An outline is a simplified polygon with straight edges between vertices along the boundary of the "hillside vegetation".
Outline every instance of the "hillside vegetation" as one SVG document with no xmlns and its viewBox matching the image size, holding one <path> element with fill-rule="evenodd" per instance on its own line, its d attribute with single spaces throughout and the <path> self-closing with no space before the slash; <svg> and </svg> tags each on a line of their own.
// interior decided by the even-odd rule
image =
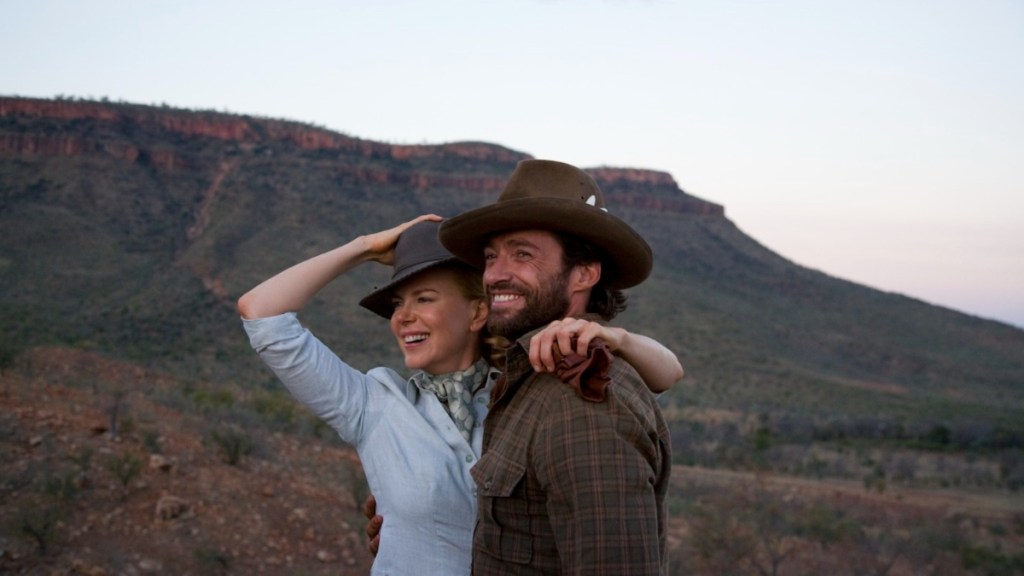
<svg viewBox="0 0 1024 576">
<path fill-rule="evenodd" d="M 238 296 L 273 272 L 353 238 L 427 212 L 449 215 L 493 201 L 523 153 L 480 142 L 406 146 L 368 141 L 302 124 L 263 118 L 116 103 L 0 98 L 0 365 L 8 376 L 7 401 L 30 402 L 18 390 L 45 382 L 59 390 L 92 390 L 92 408 L 108 419 L 115 394 L 135 394 L 184 418 L 213 419 L 255 438 L 266 434 L 311 439 L 324 431 L 298 411 L 250 350 L 233 305 Z M 667 173 L 629 168 L 593 167 L 612 212 L 639 229 L 655 250 L 655 269 L 649 281 L 630 291 L 630 309 L 615 322 L 655 337 L 680 354 L 688 375 L 661 400 L 672 427 L 680 490 L 674 507 L 679 518 L 678 565 L 717 574 L 723 558 L 702 557 L 690 533 L 696 518 L 707 522 L 702 534 L 730 528 L 714 525 L 702 487 L 710 470 L 854 484 L 863 493 L 886 496 L 897 490 L 979 491 L 1006 496 L 998 550 L 984 531 L 957 531 L 952 544 L 916 558 L 929 566 L 945 553 L 964 559 L 980 553 L 982 568 L 1022 562 L 1019 545 L 1024 467 L 1024 331 L 839 279 L 794 263 L 742 233 L 720 206 L 683 191 Z M 356 303 L 389 275 L 387 270 L 364 267 L 334 283 L 303 312 L 303 321 L 358 368 L 402 364 L 384 323 Z M 39 354 L 59 354 L 68 350 L 178 383 L 152 390 L 135 377 L 106 373 L 90 382 L 76 382 L 73 373 L 46 381 L 36 368 Z M 46 487 L 32 484 L 27 467 L 0 477 L 0 506 L 52 496 Z M 805 538 L 799 551 L 786 556 L 810 567 L 816 545 L 804 522 L 832 504 L 807 501 L 806 515 L 778 528 L 780 536 Z M 26 423 L 4 416 L 8 454 L 37 466 L 54 463 L 25 448 L 15 430 Z M 772 554 L 754 542 L 745 553 L 732 569 L 751 571 Z M 772 489 L 747 487 L 741 497 L 770 507 Z M 133 436 L 139 459 L 149 448 L 138 429 Z M 835 536 L 854 551 L 868 540 Z M 872 526 L 866 517 L 829 518 Z M 218 445 L 213 429 L 206 436 L 209 447 Z"/>
</svg>

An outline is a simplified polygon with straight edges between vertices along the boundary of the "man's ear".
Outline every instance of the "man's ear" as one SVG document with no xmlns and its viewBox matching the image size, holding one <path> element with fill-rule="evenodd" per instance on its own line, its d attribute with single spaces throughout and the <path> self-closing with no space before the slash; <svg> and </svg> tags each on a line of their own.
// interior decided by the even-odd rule
<svg viewBox="0 0 1024 576">
<path fill-rule="evenodd" d="M 602 270 L 601 262 L 590 262 L 574 266 L 571 281 L 573 291 L 582 290 L 588 290 L 592 288 L 600 281 Z"/>
</svg>

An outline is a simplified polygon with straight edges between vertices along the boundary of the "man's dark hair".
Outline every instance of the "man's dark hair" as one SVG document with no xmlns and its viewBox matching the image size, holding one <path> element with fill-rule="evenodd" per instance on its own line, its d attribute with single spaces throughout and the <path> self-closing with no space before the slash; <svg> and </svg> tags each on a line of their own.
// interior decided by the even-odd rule
<svg viewBox="0 0 1024 576">
<path fill-rule="evenodd" d="M 589 243 L 577 237 L 565 234 L 555 233 L 563 249 L 563 266 L 566 271 L 577 265 L 599 262 L 602 264 L 602 278 L 592 289 L 586 308 L 586 312 L 597 314 L 605 320 L 610 320 L 627 308 L 627 296 L 620 290 L 608 288 L 605 281 L 605 274 L 612 271 L 603 257 L 602 252 Z"/>
</svg>

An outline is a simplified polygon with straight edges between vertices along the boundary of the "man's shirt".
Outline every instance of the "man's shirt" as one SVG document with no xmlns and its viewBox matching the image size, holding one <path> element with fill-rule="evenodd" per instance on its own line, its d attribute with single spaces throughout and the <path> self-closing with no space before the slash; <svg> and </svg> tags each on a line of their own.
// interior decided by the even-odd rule
<svg viewBox="0 0 1024 576">
<path fill-rule="evenodd" d="M 632 366 L 618 358 L 611 364 L 606 398 L 602 403 L 582 399 L 573 388 L 551 375 L 534 373 L 528 359 L 530 333 L 519 339 L 508 352 L 505 374 L 508 379 L 503 393 L 494 400 L 485 424 L 483 455 L 471 472 L 478 486 L 478 517 L 473 546 L 473 574 L 588 574 L 627 575 L 664 574 L 667 568 L 665 498 L 672 463 L 668 429 L 652 395 Z"/>
</svg>

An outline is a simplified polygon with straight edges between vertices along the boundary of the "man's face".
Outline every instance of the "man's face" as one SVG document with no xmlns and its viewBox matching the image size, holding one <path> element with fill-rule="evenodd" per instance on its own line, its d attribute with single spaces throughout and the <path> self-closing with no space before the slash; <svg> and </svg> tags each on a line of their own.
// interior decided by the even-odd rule
<svg viewBox="0 0 1024 576">
<path fill-rule="evenodd" d="M 484 250 L 485 266 L 483 281 L 489 300 L 490 310 L 488 325 L 490 333 L 514 339 L 533 329 L 565 316 L 570 306 L 568 287 L 569 270 L 563 265 L 563 248 L 553 233 L 540 230 L 526 230 L 497 235 L 491 238 Z"/>
</svg>

